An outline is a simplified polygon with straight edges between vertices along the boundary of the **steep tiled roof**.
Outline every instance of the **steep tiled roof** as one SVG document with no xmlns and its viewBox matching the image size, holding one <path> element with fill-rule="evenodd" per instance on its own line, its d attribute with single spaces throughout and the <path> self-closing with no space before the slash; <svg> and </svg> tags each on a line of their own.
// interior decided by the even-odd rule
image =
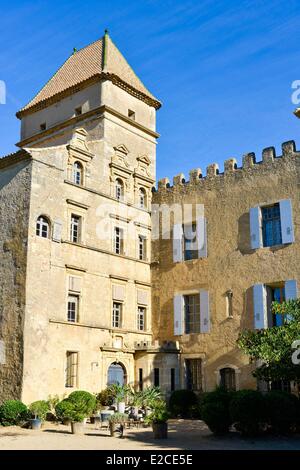
<svg viewBox="0 0 300 470">
<path fill-rule="evenodd" d="M 86 82 L 94 77 L 101 76 L 111 79 L 117 84 L 124 88 L 128 87 L 128 91 L 142 99 L 143 98 L 157 108 L 160 107 L 159 101 L 153 96 L 136 75 L 123 56 L 114 44 L 107 33 L 104 37 L 82 49 L 73 53 L 35 97 L 23 108 L 17 113 L 18 117 L 22 117 L 22 114 L 42 104 L 47 105 L 50 99 L 60 95 L 70 89 Z"/>
<path fill-rule="evenodd" d="M 31 154 L 27 151 L 23 149 L 13 153 L 0 157 L 0 169 L 4 168 L 20 161 L 21 160 L 31 159 Z"/>
</svg>

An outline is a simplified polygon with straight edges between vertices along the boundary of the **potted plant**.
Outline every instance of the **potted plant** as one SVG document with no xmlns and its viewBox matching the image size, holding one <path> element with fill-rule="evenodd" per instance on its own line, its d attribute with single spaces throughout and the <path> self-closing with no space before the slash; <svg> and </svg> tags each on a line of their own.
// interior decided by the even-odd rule
<svg viewBox="0 0 300 470">
<path fill-rule="evenodd" d="M 72 434 L 76 434 L 80 435 L 84 434 L 84 428 L 85 424 L 84 421 L 85 415 L 81 412 L 77 410 L 76 411 L 76 406 L 73 404 L 71 404 L 71 409 L 70 413 L 71 425 Z"/>
<path fill-rule="evenodd" d="M 73 411 L 73 407 L 69 400 L 66 398 L 62 400 L 55 406 L 55 412 L 57 419 L 63 423 L 64 425 L 68 425 L 71 424 L 71 416 Z"/>
<path fill-rule="evenodd" d="M 125 423 L 128 421 L 128 417 L 125 413 L 121 413 L 117 412 L 110 416 L 108 420 L 109 422 L 110 433 L 112 437 L 116 435 L 118 435 L 118 437 L 123 437 Z"/>
<path fill-rule="evenodd" d="M 137 420 L 138 418 L 139 412 L 140 410 L 143 406 L 144 402 L 144 398 L 143 391 L 131 391 L 131 393 L 129 397 L 129 402 L 132 407 L 132 416 L 134 420 Z"/>
<path fill-rule="evenodd" d="M 48 402 L 41 400 L 39 401 L 34 402 L 30 405 L 29 409 L 34 418 L 30 419 L 30 421 L 31 429 L 36 430 L 40 429 L 42 424 L 46 419 L 47 414 L 49 411 L 49 406 Z"/>
<path fill-rule="evenodd" d="M 102 406 L 99 400 L 98 399 L 98 395 L 100 394 L 94 394 L 96 400 L 96 404 L 91 416 L 90 415 L 90 420 L 91 424 L 99 423 L 101 421 L 101 417 L 100 413 L 101 413 Z"/>
<path fill-rule="evenodd" d="M 117 404 L 117 408 L 119 413 L 123 413 L 125 412 L 126 402 L 127 397 L 130 393 L 130 389 L 127 385 L 112 384 L 109 388 Z"/>
<path fill-rule="evenodd" d="M 153 407 L 152 405 L 156 403 L 158 401 L 162 400 L 163 395 L 159 387 L 147 387 L 141 392 L 142 400 L 142 405 L 146 416 L 150 413 Z"/>
<path fill-rule="evenodd" d="M 96 395 L 96 398 L 97 402 L 100 407 L 101 411 L 110 409 L 114 402 L 114 397 L 112 392 L 111 387 L 107 387 L 107 388 L 103 390 Z"/>
<path fill-rule="evenodd" d="M 152 412 L 146 417 L 145 422 L 153 425 L 152 426 L 155 439 L 166 439 L 168 436 L 168 425 L 167 420 L 168 422 L 169 415 L 165 401 L 159 400 L 152 404 Z"/>
</svg>

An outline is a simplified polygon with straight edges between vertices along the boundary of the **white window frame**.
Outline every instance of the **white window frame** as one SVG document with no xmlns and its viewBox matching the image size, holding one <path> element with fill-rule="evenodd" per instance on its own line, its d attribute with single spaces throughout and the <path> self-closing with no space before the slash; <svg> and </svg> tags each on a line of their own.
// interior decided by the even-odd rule
<svg viewBox="0 0 300 470">
<path fill-rule="evenodd" d="M 71 323 L 78 323 L 79 321 L 79 310 L 80 300 L 80 296 L 72 293 L 70 293 L 68 294 L 67 305 L 67 321 Z M 76 308 L 72 309 L 72 316 L 74 313 L 74 319 L 73 316 L 71 318 L 71 310 L 70 306 L 71 302 L 75 307 Z"/>
<path fill-rule="evenodd" d="M 139 234 L 138 237 L 138 259 L 142 261 L 145 261 L 147 258 L 147 240 L 146 236 Z"/>
<path fill-rule="evenodd" d="M 83 184 L 83 176 L 84 172 L 83 170 L 83 166 L 80 161 L 75 161 L 73 164 L 72 170 L 73 172 L 72 177 L 73 175 L 73 183 L 79 186 L 82 186 Z"/>
<path fill-rule="evenodd" d="M 118 226 L 115 226 L 114 229 L 114 235 L 113 240 L 114 244 L 113 249 L 114 247 L 114 253 L 119 255 L 123 255 L 124 253 L 124 229 Z"/>
<path fill-rule="evenodd" d="M 50 223 L 47 217 L 46 217 L 42 215 L 40 216 L 39 216 L 36 222 L 36 236 L 38 236 L 42 238 L 50 238 Z M 44 234 L 45 232 L 45 236 Z"/>
<path fill-rule="evenodd" d="M 115 301 L 114 299 L 112 307 L 112 328 L 122 328 L 123 307 L 123 303 L 119 301 Z M 117 316 L 118 314 L 118 322 L 116 322 Z"/>
<path fill-rule="evenodd" d="M 140 331 L 146 331 L 146 323 L 147 309 L 145 306 L 139 305 L 138 304 L 137 311 L 137 329 Z M 142 325 L 142 329 L 141 327 Z"/>
<path fill-rule="evenodd" d="M 74 243 L 80 243 L 81 241 L 82 220 L 82 216 L 73 213 L 71 214 L 70 233 L 70 241 Z M 75 237 L 75 233 L 77 230 L 77 234 Z"/>
<path fill-rule="evenodd" d="M 139 197 L 139 207 L 143 209 L 146 209 L 147 207 L 147 197 L 146 190 L 140 186 L 138 195 Z"/>
<path fill-rule="evenodd" d="M 118 177 L 115 181 L 115 198 L 119 201 L 123 201 L 124 199 L 124 182 L 119 178 Z"/>
</svg>

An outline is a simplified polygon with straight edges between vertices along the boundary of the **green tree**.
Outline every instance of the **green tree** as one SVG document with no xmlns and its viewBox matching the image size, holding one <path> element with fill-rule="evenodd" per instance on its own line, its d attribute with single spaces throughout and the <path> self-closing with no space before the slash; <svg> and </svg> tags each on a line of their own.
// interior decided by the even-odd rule
<svg viewBox="0 0 300 470">
<path fill-rule="evenodd" d="M 300 377 L 300 365 L 294 364 L 292 360 L 292 356 L 294 351 L 292 345 L 295 340 L 300 340 L 300 299 L 284 302 L 280 304 L 275 301 L 272 305 L 272 310 L 275 315 L 284 315 L 284 322 L 282 326 L 275 326 L 270 328 L 258 330 L 246 330 L 240 333 L 237 343 L 240 349 L 254 361 L 260 360 L 261 364 L 253 373 L 254 377 L 263 380 L 270 381 L 281 380 L 294 381 L 298 386 L 299 391 Z"/>
</svg>

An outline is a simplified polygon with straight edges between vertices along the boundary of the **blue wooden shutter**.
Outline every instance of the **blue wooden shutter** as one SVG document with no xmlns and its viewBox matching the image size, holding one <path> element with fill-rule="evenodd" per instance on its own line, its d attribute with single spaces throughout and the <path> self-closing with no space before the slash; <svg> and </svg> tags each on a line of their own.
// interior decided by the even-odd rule
<svg viewBox="0 0 300 470">
<path fill-rule="evenodd" d="M 200 292 L 200 332 L 203 333 L 209 333 L 210 331 L 210 315 L 209 296 L 209 292 L 206 290 L 201 289 Z"/>
<path fill-rule="evenodd" d="M 254 327 L 256 329 L 263 329 L 268 327 L 267 308 L 267 302 L 266 289 L 265 285 L 261 284 L 257 284 L 253 286 L 253 293 Z"/>
<path fill-rule="evenodd" d="M 173 227 L 173 261 L 176 262 L 181 262 L 183 259 L 183 229 L 182 224 L 175 224 Z"/>
<path fill-rule="evenodd" d="M 184 299 L 182 295 L 175 295 L 174 298 L 174 335 L 177 336 L 184 334 Z"/>
<path fill-rule="evenodd" d="M 207 256 L 207 222 L 205 217 L 202 216 L 198 218 L 196 226 L 197 237 L 198 249 L 198 257 L 201 258 L 206 258 Z"/>
<path fill-rule="evenodd" d="M 288 200 L 282 200 L 279 202 L 280 208 L 281 229 L 282 237 L 282 243 L 285 244 L 293 243 L 295 240 L 294 235 L 293 220 L 292 207 L 292 203 L 290 199 L 286 199 Z"/>
<path fill-rule="evenodd" d="M 297 281 L 295 280 L 289 280 L 285 282 L 285 301 L 294 300 L 298 298 L 298 292 Z"/>
<path fill-rule="evenodd" d="M 260 207 L 255 207 L 250 209 L 250 228 L 251 248 L 253 249 L 257 249 L 263 246 L 262 238 L 262 220 L 261 211 Z"/>
</svg>

